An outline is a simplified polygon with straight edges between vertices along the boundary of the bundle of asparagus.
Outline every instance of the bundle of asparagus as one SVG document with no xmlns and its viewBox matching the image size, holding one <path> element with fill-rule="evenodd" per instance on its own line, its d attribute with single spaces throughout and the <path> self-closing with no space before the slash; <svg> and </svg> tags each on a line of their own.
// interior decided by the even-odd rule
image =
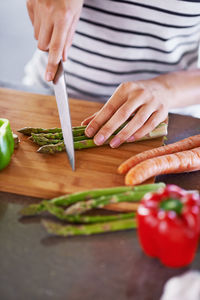
<svg viewBox="0 0 200 300">
<path fill-rule="evenodd" d="M 57 152 L 61 152 L 65 150 L 65 146 L 63 141 L 63 137 L 61 128 L 51 128 L 49 129 L 39 128 L 26 127 L 18 130 L 19 132 L 29 136 L 31 140 L 32 140 L 41 147 L 36 152 L 43 153 L 48 153 L 52 154 Z M 97 147 L 92 138 L 88 138 L 85 134 L 85 130 L 86 126 L 80 126 L 78 127 L 73 127 L 72 129 L 74 141 L 74 149 L 77 150 L 88 148 Z M 167 135 L 167 123 L 163 122 L 158 125 L 154 130 L 147 135 L 142 138 L 141 140 L 151 139 Z M 113 137 L 115 135 L 128 123 L 126 122 L 120 126 L 106 142 L 108 144 Z"/>
<path fill-rule="evenodd" d="M 69 224 L 62 224 L 54 221 L 44 220 L 42 223 L 49 233 L 65 236 L 83 235 L 87 235 L 112 231 L 116 231 L 134 228 L 136 228 L 135 211 L 128 213 L 123 213 L 108 215 L 101 214 L 97 215 L 82 215 L 93 208 L 104 208 L 107 204 L 131 201 L 137 202 L 140 201 L 147 192 L 155 191 L 165 186 L 164 182 L 155 184 L 149 184 L 132 187 L 128 186 L 117 187 L 104 189 L 92 190 L 57 197 L 50 200 L 44 200 L 37 204 L 32 204 L 23 208 L 20 212 L 22 216 L 32 216 L 43 212 L 47 212 L 56 217 L 58 220 L 67 221 Z"/>
</svg>

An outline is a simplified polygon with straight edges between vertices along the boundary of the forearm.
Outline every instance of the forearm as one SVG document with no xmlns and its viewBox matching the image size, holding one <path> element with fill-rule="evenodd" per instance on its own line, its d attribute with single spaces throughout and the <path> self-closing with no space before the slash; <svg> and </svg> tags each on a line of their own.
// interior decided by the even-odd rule
<svg viewBox="0 0 200 300">
<path fill-rule="evenodd" d="M 171 96 L 169 100 L 169 108 L 173 108 L 184 107 L 189 105 L 200 104 L 200 70 L 196 69 L 197 70 L 179 71 L 162 75 L 156 78 L 156 81 L 158 81 L 163 84 L 164 84 L 165 88 L 169 90 L 170 91 L 169 95 L 171 95 Z"/>
</svg>

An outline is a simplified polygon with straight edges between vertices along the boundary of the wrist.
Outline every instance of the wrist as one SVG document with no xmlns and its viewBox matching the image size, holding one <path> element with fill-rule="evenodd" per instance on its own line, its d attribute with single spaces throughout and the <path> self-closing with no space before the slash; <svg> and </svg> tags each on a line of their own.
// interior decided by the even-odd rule
<svg viewBox="0 0 200 300">
<path fill-rule="evenodd" d="M 164 95 L 165 100 L 169 109 L 174 107 L 178 105 L 176 104 L 179 103 L 180 95 L 180 90 L 177 86 L 176 84 L 176 80 L 177 74 L 173 73 L 167 73 L 169 74 L 164 74 L 157 77 L 155 79 L 158 85 L 160 85 L 160 87 L 162 91 L 162 95 Z"/>
<path fill-rule="evenodd" d="M 177 108 L 184 107 L 189 105 L 200 104 L 200 69 L 195 69 L 197 70 L 189 70 L 179 71 L 162 75 L 157 77 L 156 80 L 162 84 L 166 89 L 169 93 L 169 108 Z"/>
</svg>

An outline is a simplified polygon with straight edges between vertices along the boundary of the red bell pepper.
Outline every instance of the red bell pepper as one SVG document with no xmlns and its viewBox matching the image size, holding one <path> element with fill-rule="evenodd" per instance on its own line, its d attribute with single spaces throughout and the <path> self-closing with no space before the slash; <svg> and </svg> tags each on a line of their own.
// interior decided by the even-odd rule
<svg viewBox="0 0 200 300">
<path fill-rule="evenodd" d="M 167 185 L 166 187 L 161 189 L 156 192 L 146 194 L 142 200 L 137 212 L 138 230 L 139 239 L 144 252 L 148 255 L 154 257 L 158 257 L 163 264 L 170 267 L 181 267 L 190 264 L 194 258 L 198 243 L 200 228 L 200 198 L 198 192 L 189 192 L 180 188 L 180 187 L 173 185 Z"/>
</svg>

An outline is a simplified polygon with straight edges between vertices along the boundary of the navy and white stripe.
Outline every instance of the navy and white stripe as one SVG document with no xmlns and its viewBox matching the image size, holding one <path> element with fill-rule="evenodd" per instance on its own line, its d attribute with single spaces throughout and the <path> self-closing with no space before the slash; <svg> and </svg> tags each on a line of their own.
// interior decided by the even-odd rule
<svg viewBox="0 0 200 300">
<path fill-rule="evenodd" d="M 199 42 L 200 36 L 200 1 L 164 0 L 100 0 L 85 0 L 81 15 L 73 41 L 72 47 L 70 48 L 65 68 L 69 91 L 77 97 L 82 98 L 86 96 L 90 97 L 99 101 L 106 101 L 112 94 L 118 85 L 122 82 L 148 79 L 163 73 L 192 68 L 197 67 Z M 47 56 L 42 54 L 37 55 L 43 55 L 41 67 L 41 81 L 42 79 L 45 66 L 47 62 Z"/>
</svg>

